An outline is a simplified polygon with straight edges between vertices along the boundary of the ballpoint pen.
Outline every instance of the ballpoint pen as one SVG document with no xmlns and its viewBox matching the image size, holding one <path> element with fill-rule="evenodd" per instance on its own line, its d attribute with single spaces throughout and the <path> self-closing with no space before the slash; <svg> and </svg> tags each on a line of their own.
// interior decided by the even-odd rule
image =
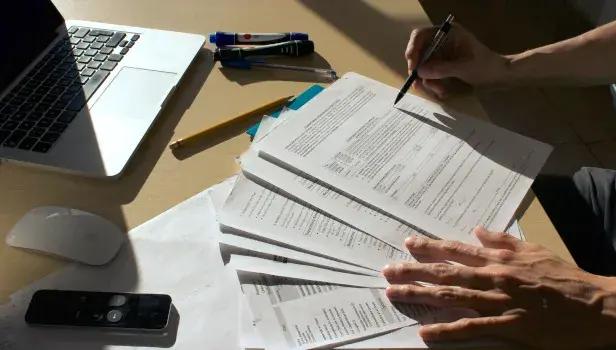
<svg viewBox="0 0 616 350">
<path fill-rule="evenodd" d="M 395 100 L 394 105 L 399 102 L 406 93 L 414 81 L 418 76 L 418 68 L 430 58 L 442 45 L 445 41 L 448 33 L 451 27 L 454 17 L 452 14 L 449 14 L 443 23 L 438 29 L 434 35 L 432 39 L 431 43 L 427 50 L 425 51 L 416 67 L 413 70 L 410 76 L 406 80 L 404 84 L 400 90 Z"/>
<path fill-rule="evenodd" d="M 273 69 L 278 69 L 296 71 L 303 71 L 318 74 L 332 80 L 337 80 L 338 78 L 336 71 L 332 69 L 324 68 L 320 68 L 301 66 L 288 65 L 269 63 L 263 61 L 243 59 L 244 60 L 237 60 L 221 61 L 221 64 L 225 67 L 235 68 L 242 69 L 250 69 L 254 67 Z"/>
</svg>

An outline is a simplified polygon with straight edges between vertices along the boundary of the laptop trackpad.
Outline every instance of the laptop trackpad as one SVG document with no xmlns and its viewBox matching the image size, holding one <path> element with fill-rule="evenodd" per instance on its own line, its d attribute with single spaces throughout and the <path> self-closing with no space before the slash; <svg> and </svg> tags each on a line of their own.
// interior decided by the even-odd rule
<svg viewBox="0 0 616 350">
<path fill-rule="evenodd" d="M 176 79 L 176 73 L 163 72 L 124 66 L 90 109 L 91 118 L 96 137 L 101 154 L 106 160 L 115 163 L 126 161 L 138 145 L 161 108 L 161 106 L 175 85 Z"/>
</svg>

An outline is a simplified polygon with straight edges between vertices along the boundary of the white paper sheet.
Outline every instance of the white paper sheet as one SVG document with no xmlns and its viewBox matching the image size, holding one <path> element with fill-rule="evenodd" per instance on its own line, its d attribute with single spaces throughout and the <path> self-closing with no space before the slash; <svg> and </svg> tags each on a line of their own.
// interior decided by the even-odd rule
<svg viewBox="0 0 616 350">
<path fill-rule="evenodd" d="M 302 107 L 296 116 L 285 123 L 283 128 L 274 129 L 261 143 L 259 156 L 297 173 L 302 172 L 332 186 L 372 207 L 426 232 L 432 232 L 443 238 L 455 239 L 476 243 L 477 239 L 468 233 L 479 223 L 492 230 L 504 230 L 551 150 L 550 146 L 476 119 L 456 113 L 452 115 L 438 105 L 409 94 L 394 108 L 391 104 L 398 90 L 351 72 Z"/>
<path fill-rule="evenodd" d="M 253 256 L 270 260 L 302 264 L 344 272 L 348 272 L 373 276 L 378 276 L 379 272 L 353 265 L 344 263 L 291 249 L 236 235 L 227 233 L 221 234 L 220 239 L 221 250 L 224 258 L 228 255 L 236 254 Z"/>
<path fill-rule="evenodd" d="M 12 295 L 10 303 L 0 306 L 0 350 L 25 349 L 72 349 L 87 350 L 139 348 L 145 346 L 169 347 L 175 349 L 197 349 L 205 347 L 220 349 L 239 349 L 237 341 L 240 318 L 238 302 L 242 296 L 235 271 L 225 268 L 220 258 L 217 234 L 217 226 L 207 193 L 203 192 L 174 207 L 157 217 L 132 230 L 129 234 L 129 244 L 125 245 L 115 259 L 106 267 L 92 267 L 76 264 L 71 264 L 57 272 L 38 281 Z M 173 303 L 179 314 L 179 323 L 175 340 L 167 337 L 155 338 L 139 335 L 129 337 L 83 330 L 52 328 L 29 328 L 22 319 L 32 294 L 42 288 L 86 290 L 163 293 L 171 295 Z M 229 189 L 230 183 L 221 184 Z"/>
<path fill-rule="evenodd" d="M 397 249 L 363 232 L 353 228 L 333 218 L 277 193 L 247 179 L 240 174 L 218 217 L 223 232 L 229 231 L 239 234 L 247 234 L 305 251 L 328 257 L 334 257 L 338 260 L 378 271 L 388 263 L 403 260 L 413 260 L 409 253 Z"/>
<path fill-rule="evenodd" d="M 397 329 L 418 323 L 414 318 L 414 310 L 406 309 L 406 304 L 396 307 L 389 302 L 383 290 L 379 289 L 359 288 L 338 288 L 327 292 L 282 302 L 272 305 L 271 301 L 261 296 L 247 295 L 248 301 L 255 318 L 259 320 L 258 327 L 267 349 L 304 349 L 322 347 L 329 347 L 354 340 L 385 333 Z M 398 308 L 405 308 L 402 312 Z"/>
<path fill-rule="evenodd" d="M 411 234 L 424 235 L 411 226 L 397 219 L 383 214 L 314 179 L 310 179 L 294 173 L 258 157 L 258 142 L 247 152 L 241 156 L 240 161 L 243 173 L 251 181 L 263 184 L 269 181 L 285 195 L 299 201 L 303 201 L 310 205 L 318 207 L 346 224 L 380 239 L 398 249 L 406 251 L 403 240 Z M 525 239 L 516 219 L 505 231 L 518 238 Z M 430 238 L 436 236 L 429 233 Z"/>
<path fill-rule="evenodd" d="M 239 273 L 240 284 L 245 295 L 260 296 L 269 300 L 272 306 L 281 302 L 300 298 L 329 291 L 335 288 L 347 288 L 335 285 L 311 284 L 302 284 L 302 281 L 266 275 L 247 273 Z M 418 334 L 419 325 L 412 325 L 389 333 L 339 347 L 339 348 L 360 349 L 393 348 L 412 348 L 417 349 L 426 347 L 426 345 Z M 247 307 L 243 314 L 247 317 L 251 317 L 243 323 L 253 325 L 251 330 L 249 326 L 241 330 L 245 336 L 242 345 L 247 348 L 256 349 L 264 349 L 265 345 L 257 330 L 262 324 L 252 318 L 252 312 L 249 308 L 247 303 L 243 303 L 240 307 Z M 267 333 L 266 329 L 260 332 Z"/>
<path fill-rule="evenodd" d="M 374 288 L 385 288 L 389 285 L 383 277 L 371 276 L 354 274 L 335 271 L 302 264 L 287 263 L 263 259 L 257 257 L 240 255 L 232 255 L 227 267 L 232 268 L 239 271 L 262 274 L 315 282 L 352 286 Z"/>
<path fill-rule="evenodd" d="M 319 208 L 340 220 L 346 224 L 371 235 L 402 251 L 406 251 L 404 244 L 405 238 L 412 234 L 423 235 L 411 226 L 395 218 L 383 214 L 351 198 L 321 182 L 301 176 L 275 164 L 258 157 L 258 142 L 254 147 L 254 151 L 247 151 L 240 159 L 242 170 L 246 177 L 261 184 L 270 183 L 286 195 L 305 202 Z"/>
</svg>

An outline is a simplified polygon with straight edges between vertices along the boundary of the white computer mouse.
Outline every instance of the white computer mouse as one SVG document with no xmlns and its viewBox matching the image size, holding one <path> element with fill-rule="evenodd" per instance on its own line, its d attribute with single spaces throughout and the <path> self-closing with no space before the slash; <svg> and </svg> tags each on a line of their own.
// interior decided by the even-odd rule
<svg viewBox="0 0 616 350">
<path fill-rule="evenodd" d="M 114 258 L 126 238 L 125 234 L 117 226 L 100 216 L 80 210 L 54 206 L 36 207 L 23 216 L 8 234 L 6 241 L 9 246 L 35 250 L 91 265 L 101 265 L 105 264 Z"/>
</svg>

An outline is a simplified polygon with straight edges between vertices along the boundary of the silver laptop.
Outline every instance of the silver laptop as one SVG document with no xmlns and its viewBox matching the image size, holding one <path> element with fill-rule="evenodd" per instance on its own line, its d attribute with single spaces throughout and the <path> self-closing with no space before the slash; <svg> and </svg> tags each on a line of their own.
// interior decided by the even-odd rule
<svg viewBox="0 0 616 350">
<path fill-rule="evenodd" d="M 204 36 L 150 29 L 74 20 L 64 20 L 50 0 L 20 0 L 5 3 L 0 15 L 0 159 L 96 177 L 114 177 L 119 176 L 191 62 L 205 41 Z"/>
</svg>

